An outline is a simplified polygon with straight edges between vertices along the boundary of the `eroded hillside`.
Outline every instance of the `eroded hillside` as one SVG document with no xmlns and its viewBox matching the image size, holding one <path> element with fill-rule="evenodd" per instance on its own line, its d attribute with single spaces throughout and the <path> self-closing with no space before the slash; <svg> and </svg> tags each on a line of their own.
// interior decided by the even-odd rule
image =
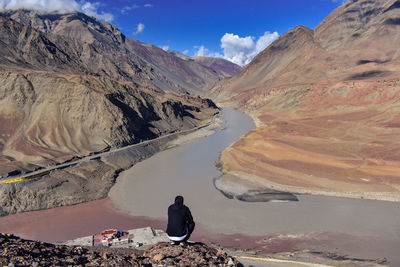
<svg viewBox="0 0 400 267">
<path fill-rule="evenodd" d="M 62 14 L 43 14 L 22 10 L 0 13 L 0 175 L 2 180 L 20 173 L 29 172 L 86 156 L 194 128 L 209 122 L 219 111 L 213 102 L 199 97 L 221 77 L 211 69 L 196 63 L 183 60 L 168 53 L 157 47 L 128 38 L 112 25 L 80 13 Z M 121 171 L 163 149 L 164 142 L 158 141 L 136 149 L 113 154 L 51 172 L 45 172 L 39 177 L 20 183 L 0 184 L 0 215 L 79 203 L 105 197 Z"/>
<path fill-rule="evenodd" d="M 186 94 L 190 91 L 201 94 L 203 89 L 219 79 L 216 73 L 194 62 L 187 62 L 171 55 L 158 48 L 125 37 L 118 29 L 111 25 L 79 13 L 67 14 L 42 14 L 21 10 L 4 13 L 0 17 L 0 78 L 1 82 L 0 99 L 0 120 L 4 126 L 0 129 L 0 143 L 2 151 L 0 167 L 0 174 L 23 168 L 30 169 L 43 165 L 48 160 L 58 162 L 77 156 L 82 156 L 111 147 L 118 147 L 198 125 L 216 111 L 213 105 L 196 97 L 179 97 L 172 92 L 180 92 Z"/>
<path fill-rule="evenodd" d="M 260 186 L 294 192 L 394 200 L 400 200 L 400 138 L 399 120 L 400 116 L 400 50 L 398 44 L 400 37 L 400 2 L 392 0 L 382 1 L 361 0 L 349 1 L 334 11 L 313 30 L 303 26 L 299 26 L 283 35 L 257 56 L 246 66 L 230 79 L 219 83 L 213 90 L 212 96 L 225 105 L 233 105 L 252 114 L 258 125 L 257 129 L 248 133 L 239 141 L 223 152 L 221 158 L 224 171 L 236 175 L 238 180 L 256 181 Z"/>
</svg>

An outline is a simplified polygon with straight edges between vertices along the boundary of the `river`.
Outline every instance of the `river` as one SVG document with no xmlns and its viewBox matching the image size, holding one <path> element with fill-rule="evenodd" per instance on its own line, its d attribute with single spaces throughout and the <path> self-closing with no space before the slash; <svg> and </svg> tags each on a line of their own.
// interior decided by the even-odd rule
<svg viewBox="0 0 400 267">
<path fill-rule="evenodd" d="M 214 165 L 221 151 L 237 140 L 244 134 L 255 127 L 251 117 L 230 108 L 224 108 L 222 119 L 226 120 L 225 130 L 218 129 L 214 135 L 163 151 L 121 173 L 107 200 L 101 200 L 68 207 L 63 207 L 47 210 L 23 213 L 0 218 L 0 231 L 11 232 L 22 237 L 54 242 L 92 234 L 109 227 L 118 227 L 122 229 L 149 226 L 165 228 L 167 206 L 172 203 L 175 196 L 179 194 L 184 196 L 186 205 L 190 207 L 196 222 L 196 229 L 193 237 L 205 242 L 216 241 L 230 236 L 230 244 L 237 246 L 254 237 L 253 244 L 260 244 L 261 240 L 266 240 L 264 247 L 272 246 L 265 237 L 283 236 L 289 248 L 323 250 L 347 254 L 353 257 L 372 258 L 387 258 L 393 266 L 400 266 L 400 203 L 316 196 L 298 196 L 299 202 L 281 202 L 251 203 L 228 199 L 215 188 L 213 180 L 221 174 Z"/>
<path fill-rule="evenodd" d="M 237 140 L 245 133 L 255 127 L 250 117 L 240 112 L 230 108 L 225 108 L 223 118 L 226 122 L 226 129 L 217 131 L 214 135 L 171 149 L 162 152 L 136 165 L 132 168 L 123 172 L 109 194 L 116 208 L 127 214 L 157 218 L 165 218 L 167 205 L 173 202 L 174 197 L 179 194 L 185 197 L 185 202 L 191 209 L 197 223 L 206 229 L 214 232 L 227 234 L 240 233 L 250 235 L 266 235 L 277 233 L 301 235 L 306 233 L 325 232 L 346 234 L 354 236 L 378 237 L 382 239 L 389 240 L 388 249 L 392 249 L 394 241 L 400 249 L 400 204 L 391 202 L 316 196 L 299 196 L 299 202 L 284 202 L 250 203 L 226 198 L 213 186 L 213 179 L 221 175 L 215 166 L 215 162 L 222 150 Z"/>
</svg>

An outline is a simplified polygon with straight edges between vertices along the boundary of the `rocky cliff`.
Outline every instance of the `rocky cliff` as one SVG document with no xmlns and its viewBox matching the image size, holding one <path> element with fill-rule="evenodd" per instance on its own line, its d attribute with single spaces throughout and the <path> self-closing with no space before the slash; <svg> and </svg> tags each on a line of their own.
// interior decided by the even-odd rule
<svg viewBox="0 0 400 267">
<path fill-rule="evenodd" d="M 231 78 L 221 82 L 213 88 L 212 96 L 222 104 L 235 106 L 252 114 L 258 127 L 222 153 L 221 158 L 225 171 L 247 180 L 257 181 L 264 187 L 293 192 L 393 200 L 399 200 L 400 167 L 399 140 L 400 58 L 398 43 L 400 36 L 400 2 L 393 0 L 377 1 L 365 0 L 347 2 L 335 10 L 313 30 L 303 26 L 298 26 L 280 37 Z"/>
</svg>

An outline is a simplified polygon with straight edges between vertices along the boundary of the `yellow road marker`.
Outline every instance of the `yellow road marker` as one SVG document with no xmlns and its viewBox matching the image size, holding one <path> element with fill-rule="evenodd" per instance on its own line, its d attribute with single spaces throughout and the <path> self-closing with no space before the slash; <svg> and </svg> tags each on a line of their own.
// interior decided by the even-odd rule
<svg viewBox="0 0 400 267">
<path fill-rule="evenodd" d="M 5 180 L 0 181 L 0 184 L 8 184 L 13 183 L 20 182 L 36 178 L 46 175 L 50 173 L 50 171 L 46 171 L 41 173 L 40 173 L 26 177 L 18 178 L 11 179 Z"/>
</svg>

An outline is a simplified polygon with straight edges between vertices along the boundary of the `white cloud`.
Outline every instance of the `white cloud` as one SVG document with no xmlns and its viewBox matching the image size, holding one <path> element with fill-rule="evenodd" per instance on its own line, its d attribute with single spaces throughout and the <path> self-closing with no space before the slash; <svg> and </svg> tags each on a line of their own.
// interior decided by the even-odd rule
<svg viewBox="0 0 400 267">
<path fill-rule="evenodd" d="M 215 53 L 211 52 L 203 45 L 200 46 L 194 46 L 195 54 L 194 54 L 195 56 L 206 57 L 222 57 L 224 56 L 218 53 Z M 187 51 L 188 53 L 188 50 L 184 50 Z"/>
<path fill-rule="evenodd" d="M 138 23 L 137 27 L 136 28 L 136 32 L 133 33 L 133 35 L 136 35 L 144 31 L 145 27 L 146 26 L 142 23 Z"/>
<path fill-rule="evenodd" d="M 265 32 L 263 36 L 259 37 L 259 38 L 256 43 L 256 54 L 257 54 L 262 51 L 267 47 L 280 36 L 279 35 L 277 32 L 270 33 L 268 30 L 267 32 Z"/>
<path fill-rule="evenodd" d="M 209 50 L 202 45 L 203 46 L 194 46 L 196 47 L 194 48 L 198 50 L 196 51 L 195 56 L 199 56 L 203 57 L 208 55 L 209 54 Z"/>
<path fill-rule="evenodd" d="M 164 51 L 168 51 L 170 47 L 171 46 L 165 45 L 161 47 Z"/>
<path fill-rule="evenodd" d="M 244 37 L 240 37 L 231 33 L 226 33 L 221 39 L 221 47 L 224 52 L 224 58 L 225 58 L 237 64 L 242 66 L 250 61 L 253 55 L 255 48 L 254 37 L 250 36 Z"/>
<path fill-rule="evenodd" d="M 140 8 L 139 7 L 139 6 L 135 4 L 131 6 L 126 6 L 121 9 L 121 14 L 124 14 L 134 9 Z"/>
<path fill-rule="evenodd" d="M 268 30 L 262 37 L 261 35 L 258 39 L 252 36 L 241 37 L 237 35 L 230 33 L 226 33 L 221 39 L 221 45 L 220 45 L 223 50 L 223 55 L 219 53 L 212 52 L 203 45 L 194 47 L 195 51 L 195 56 L 220 57 L 228 60 L 242 66 L 249 63 L 257 54 L 263 50 L 270 44 L 280 36 L 277 32 L 270 33 Z"/>
<path fill-rule="evenodd" d="M 337 3 L 342 4 L 346 3 L 348 0 L 332 0 L 333 3 Z"/>
<path fill-rule="evenodd" d="M 249 63 L 257 54 L 263 50 L 276 39 L 280 36 L 277 32 L 270 33 L 268 30 L 263 36 L 259 37 L 257 42 L 255 37 L 251 36 L 241 37 L 237 35 L 230 33 L 226 33 L 221 39 L 221 47 L 224 53 L 224 58 L 233 62 L 241 66 Z"/>
<path fill-rule="evenodd" d="M 0 10 L 4 10 L 8 9 L 11 10 L 22 9 L 20 8 L 44 12 L 58 12 L 62 13 L 69 12 L 81 12 L 99 19 L 107 21 L 112 21 L 114 17 L 111 13 L 99 12 L 100 2 L 90 2 L 82 0 L 78 3 L 77 1 L 73 0 L 0 0 Z"/>
<path fill-rule="evenodd" d="M 187 49 L 182 52 L 185 56 L 186 55 L 189 53 L 189 50 Z"/>
<path fill-rule="evenodd" d="M 135 4 L 130 6 L 125 6 L 121 9 L 120 13 L 123 14 L 125 14 L 135 9 L 141 8 L 143 7 L 147 8 L 151 8 L 154 6 L 151 4 L 146 4 L 142 5 L 144 6 Z"/>
<path fill-rule="evenodd" d="M 76 1 L 72 0 L 0 0 L 0 9 L 18 9 L 22 8 L 35 10 L 42 11 L 47 11 L 51 12 L 58 11 L 62 11 L 71 12 L 80 10 L 80 5 Z"/>
<path fill-rule="evenodd" d="M 100 2 L 91 3 L 86 1 L 81 1 L 81 9 L 80 11 L 90 16 L 92 16 L 105 21 L 111 22 L 114 18 L 114 17 L 111 13 L 107 13 L 103 12 L 99 13 L 98 10 L 101 4 Z M 62 0 L 58 0 L 56 1 L 60 1 Z M 55 0 L 51 0 L 53 1 Z"/>
</svg>

